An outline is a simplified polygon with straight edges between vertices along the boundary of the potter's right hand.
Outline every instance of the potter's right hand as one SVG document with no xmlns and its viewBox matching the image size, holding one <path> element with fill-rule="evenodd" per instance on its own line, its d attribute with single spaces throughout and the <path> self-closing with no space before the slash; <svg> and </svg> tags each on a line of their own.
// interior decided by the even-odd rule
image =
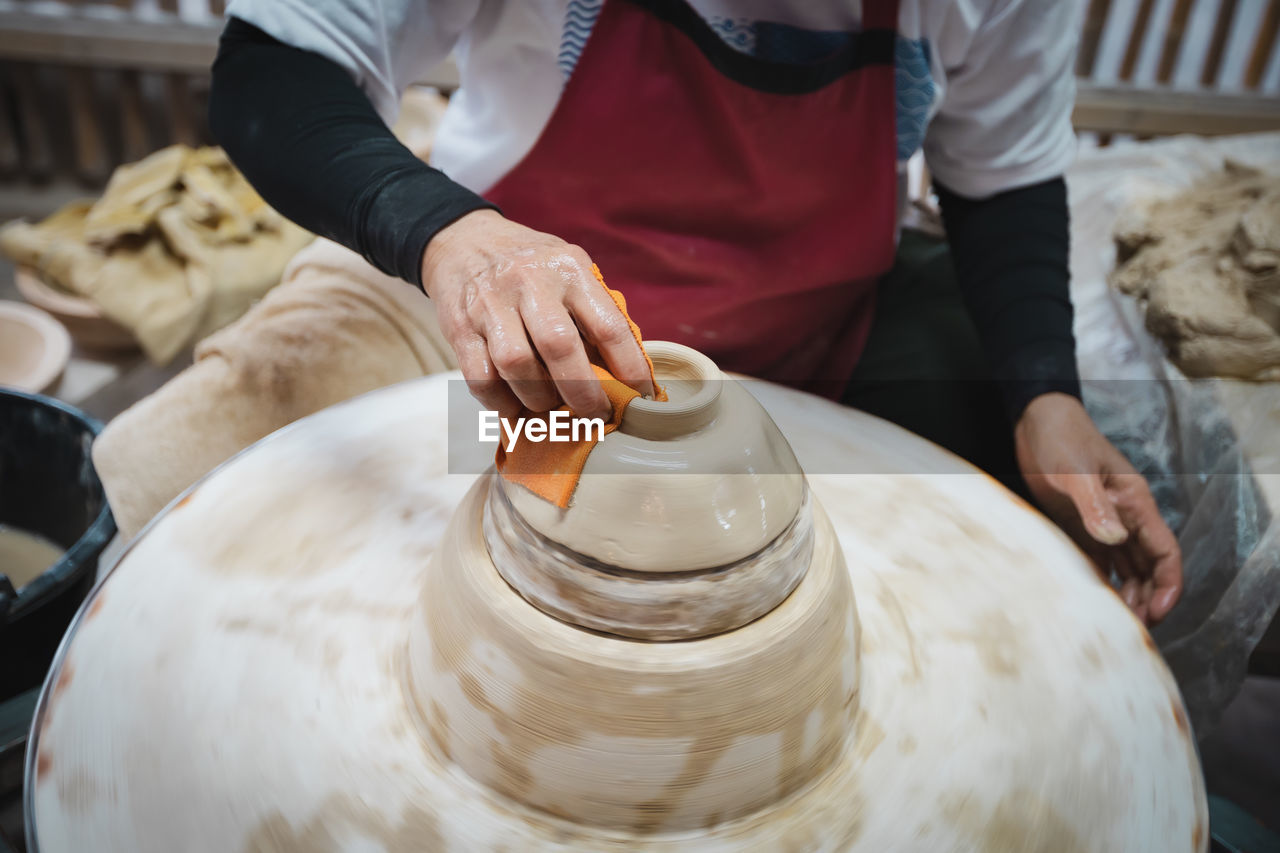
<svg viewBox="0 0 1280 853">
<path fill-rule="evenodd" d="M 591 368 L 586 345 L 595 347 L 612 375 L 644 394 L 653 394 L 648 364 L 622 312 L 592 273 L 592 261 L 582 249 L 553 236 L 513 223 L 491 209 L 469 213 L 434 235 L 421 260 L 424 291 L 436 302 L 442 331 L 454 349 L 471 392 L 486 407 L 513 418 L 522 405 L 535 412 L 550 411 L 565 402 L 578 417 L 609 417 L 610 403 Z"/>
</svg>

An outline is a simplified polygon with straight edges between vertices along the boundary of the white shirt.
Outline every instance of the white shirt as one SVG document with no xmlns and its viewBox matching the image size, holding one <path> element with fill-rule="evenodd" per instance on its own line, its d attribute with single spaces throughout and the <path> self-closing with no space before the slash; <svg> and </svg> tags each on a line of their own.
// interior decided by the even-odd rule
<svg viewBox="0 0 1280 853">
<path fill-rule="evenodd" d="M 461 89 L 451 100 L 434 145 L 431 162 L 464 186 L 482 193 L 517 164 L 532 147 L 551 114 L 604 0 L 232 0 L 227 12 L 294 46 L 321 54 L 350 72 L 387 123 L 393 122 L 401 93 L 452 53 L 459 67 Z M 901 0 L 895 67 L 899 166 L 921 147 L 933 176 L 953 191 L 976 199 L 1062 175 L 1075 152 L 1070 116 L 1074 98 L 1073 62 L 1083 3 L 1078 0 Z M 752 53 L 754 22 L 769 21 L 824 32 L 857 32 L 861 26 L 862 3 L 857 0 L 689 0 L 691 6 L 734 48 Z"/>
</svg>

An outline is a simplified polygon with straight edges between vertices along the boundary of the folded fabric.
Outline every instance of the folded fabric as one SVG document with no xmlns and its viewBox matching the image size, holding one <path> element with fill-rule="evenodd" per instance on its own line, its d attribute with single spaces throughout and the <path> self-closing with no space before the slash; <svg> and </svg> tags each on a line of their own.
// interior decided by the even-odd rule
<svg viewBox="0 0 1280 853">
<path fill-rule="evenodd" d="M 115 171 L 100 200 L 74 202 L 38 225 L 17 221 L 0 230 L 0 250 L 17 264 L 32 268 L 48 285 L 93 301 L 103 314 L 133 332 L 144 352 L 156 363 L 166 363 L 180 351 L 240 316 L 277 282 L 288 260 L 313 237 L 269 208 L 217 148 L 192 149 L 177 144 Z"/>
<path fill-rule="evenodd" d="M 599 439 L 588 430 L 585 437 L 575 441 L 553 442 L 533 442 L 518 438 L 512 450 L 507 452 L 500 441 L 495 458 L 496 468 L 506 480 L 520 485 L 561 508 L 568 507 L 587 460 Z M 639 393 L 616 378 L 603 366 L 593 363 L 592 368 L 601 383 L 612 407 L 612 412 L 604 427 L 604 434 L 612 433 L 619 427 L 626 409 Z M 637 343 L 643 351 L 643 342 L 640 330 L 628 315 L 624 295 L 608 288 L 598 267 L 593 265 L 592 271 L 599 283 L 607 291 L 626 319 Z M 667 396 L 654 377 L 652 360 L 645 353 L 657 400 L 665 401 Z M 550 413 L 534 413 L 526 409 L 519 415 L 526 419 L 546 421 Z M 569 406 L 562 406 L 556 411 L 569 412 Z"/>
</svg>

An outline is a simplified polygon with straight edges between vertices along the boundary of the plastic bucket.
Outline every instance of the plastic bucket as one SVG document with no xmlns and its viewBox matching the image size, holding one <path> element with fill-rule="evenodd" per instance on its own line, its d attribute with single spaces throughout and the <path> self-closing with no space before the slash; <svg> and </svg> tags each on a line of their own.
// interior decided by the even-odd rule
<svg viewBox="0 0 1280 853">
<path fill-rule="evenodd" d="M 103 425 L 71 406 L 51 398 L 0 388 L 0 523 L 34 533 L 66 549 L 60 559 L 16 593 L 6 580 L 0 580 L 0 702 L 42 683 L 65 630 L 95 581 L 100 554 L 117 531 L 105 495 L 92 463 L 91 446 Z"/>
</svg>

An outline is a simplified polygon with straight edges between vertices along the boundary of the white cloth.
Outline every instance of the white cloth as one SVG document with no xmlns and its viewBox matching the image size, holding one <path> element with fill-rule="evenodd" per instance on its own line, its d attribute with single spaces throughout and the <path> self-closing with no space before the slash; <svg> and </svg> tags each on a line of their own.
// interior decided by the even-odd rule
<svg viewBox="0 0 1280 853">
<path fill-rule="evenodd" d="M 232 0 L 228 12 L 295 46 L 321 54 L 350 71 L 388 123 L 393 122 L 401 93 L 452 53 L 460 67 L 461 91 L 452 99 L 434 148 L 432 163 L 470 189 L 483 193 L 516 165 L 532 147 L 551 114 L 605 0 Z M 896 60 L 898 151 L 900 165 L 922 146 L 932 174 L 952 191 L 975 198 L 1053 178 L 1065 172 L 1075 150 L 1070 118 L 1074 97 L 1073 61 L 1083 2 L 1072 0 L 900 0 Z M 692 6 L 730 46 L 754 54 L 756 29 L 766 23 L 790 25 L 815 35 L 858 32 L 863 3 L 804 0 L 689 0 Z"/>
</svg>

